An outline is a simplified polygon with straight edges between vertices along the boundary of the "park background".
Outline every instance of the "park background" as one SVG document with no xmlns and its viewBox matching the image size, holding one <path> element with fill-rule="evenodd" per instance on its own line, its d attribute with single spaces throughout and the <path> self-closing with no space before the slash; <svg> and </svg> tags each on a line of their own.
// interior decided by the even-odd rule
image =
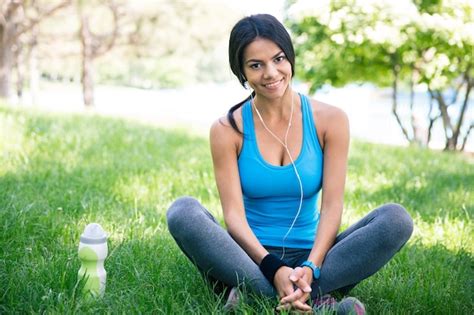
<svg viewBox="0 0 474 315">
<path fill-rule="evenodd" d="M 241 16 L 257 13 L 272 13 L 286 24 L 294 39 L 297 55 L 296 90 L 345 109 L 350 119 L 352 140 L 343 227 L 348 226 L 378 204 L 391 201 L 405 205 L 415 220 L 415 233 L 406 248 L 380 273 L 361 284 L 353 293 L 367 304 L 370 313 L 410 313 L 463 314 L 473 309 L 473 251 L 472 222 L 474 173 L 472 164 L 474 108 L 470 94 L 473 84 L 473 4 L 469 1 L 299 1 L 80 1 L 5 1 L 0 1 L 0 95 L 0 218 L 2 222 L 0 268 L 0 310 L 6 312 L 173 312 L 222 313 L 223 296 L 213 296 L 167 233 L 164 216 L 167 206 L 180 195 L 192 195 L 204 202 L 222 222 L 208 149 L 207 132 L 211 123 L 248 94 L 233 78 L 227 63 L 227 42 L 230 29 Z M 93 220 L 101 223 L 109 233 L 110 255 L 106 264 L 109 275 L 107 293 L 102 301 L 83 300 L 76 279 L 78 238 L 85 225 Z M 272 312 L 271 304 L 243 301 L 241 311 L 253 313 Z"/>
</svg>

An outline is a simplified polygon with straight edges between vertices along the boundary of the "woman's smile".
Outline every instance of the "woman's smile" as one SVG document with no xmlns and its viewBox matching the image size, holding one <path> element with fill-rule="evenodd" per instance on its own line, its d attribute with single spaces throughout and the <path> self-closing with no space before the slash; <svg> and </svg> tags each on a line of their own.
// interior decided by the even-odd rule
<svg viewBox="0 0 474 315">
<path fill-rule="evenodd" d="M 282 79 L 265 84 L 263 84 L 264 87 L 271 90 L 275 90 L 279 88 L 281 84 L 282 82 L 283 84 L 284 78 L 282 78 Z"/>
</svg>

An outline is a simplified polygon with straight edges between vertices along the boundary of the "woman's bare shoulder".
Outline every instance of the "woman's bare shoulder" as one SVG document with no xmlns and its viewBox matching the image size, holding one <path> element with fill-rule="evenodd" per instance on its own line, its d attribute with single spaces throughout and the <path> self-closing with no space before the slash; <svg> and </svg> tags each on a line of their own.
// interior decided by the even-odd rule
<svg viewBox="0 0 474 315">
<path fill-rule="evenodd" d="M 340 108 L 336 106 L 328 104 L 318 100 L 312 99 L 311 100 L 311 105 L 313 110 L 313 114 L 320 117 L 325 119 L 326 121 L 327 119 L 334 120 L 347 119 L 347 114 Z"/>
<path fill-rule="evenodd" d="M 210 132 L 210 137 L 211 143 L 222 143 L 233 144 L 238 146 L 241 141 L 241 135 L 232 127 L 227 115 L 221 117 L 214 121 L 211 127 Z M 242 131 L 242 121 L 241 108 L 238 108 L 233 114 L 234 119 L 237 126 L 240 131 Z"/>
<path fill-rule="evenodd" d="M 328 139 L 335 137 L 330 137 L 336 135 L 337 139 L 341 136 L 345 138 L 349 136 L 349 122 L 347 114 L 340 108 L 336 106 L 332 105 L 316 100 L 311 99 L 311 104 L 313 111 L 313 116 L 315 123 L 317 127 L 318 136 L 321 141 L 323 148 Z"/>
<path fill-rule="evenodd" d="M 313 110 L 313 114 L 314 120 L 317 126 L 325 131 L 329 130 L 332 127 L 338 126 L 344 129 L 349 128 L 349 122 L 348 117 L 344 110 L 336 106 L 325 103 L 318 100 L 311 99 L 311 105 Z"/>
</svg>

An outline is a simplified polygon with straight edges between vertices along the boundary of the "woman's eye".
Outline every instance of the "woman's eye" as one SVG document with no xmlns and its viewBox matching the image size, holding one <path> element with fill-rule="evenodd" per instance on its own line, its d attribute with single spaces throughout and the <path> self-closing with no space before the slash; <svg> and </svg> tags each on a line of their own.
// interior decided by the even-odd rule
<svg viewBox="0 0 474 315">
<path fill-rule="evenodd" d="M 251 64 L 250 67 L 252 69 L 259 69 L 261 65 L 258 63 L 254 63 L 256 64 Z"/>
<path fill-rule="evenodd" d="M 275 61 L 278 63 L 284 60 L 285 58 L 285 56 L 281 55 L 283 56 L 279 56 L 275 58 Z"/>
</svg>

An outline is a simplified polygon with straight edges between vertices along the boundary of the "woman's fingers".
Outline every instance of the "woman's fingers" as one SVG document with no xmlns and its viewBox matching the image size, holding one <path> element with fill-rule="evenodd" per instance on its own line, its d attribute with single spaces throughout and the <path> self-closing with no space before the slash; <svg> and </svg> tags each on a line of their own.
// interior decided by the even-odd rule
<svg viewBox="0 0 474 315">
<path fill-rule="evenodd" d="M 300 301 L 296 301 L 292 303 L 292 307 L 297 310 L 299 311 L 308 312 L 312 311 L 312 308 L 307 304 Z"/>
<path fill-rule="evenodd" d="M 308 282 L 304 279 L 306 275 L 302 267 L 296 267 L 293 271 L 293 272 L 290 276 L 290 280 L 298 287 L 303 291 L 307 293 L 311 292 L 311 288 Z"/>
<path fill-rule="evenodd" d="M 306 300 L 307 302 L 310 297 L 310 295 L 311 294 L 302 292 L 300 289 L 296 289 L 294 293 L 287 296 L 281 299 L 280 302 L 281 305 L 296 303 L 301 303 L 306 304 Z"/>
<path fill-rule="evenodd" d="M 294 288 L 293 284 L 289 278 L 293 271 L 294 270 L 288 267 L 282 267 L 276 272 L 274 280 L 274 284 L 281 298 L 282 297 L 295 293 L 294 292 Z"/>
<path fill-rule="evenodd" d="M 295 281 L 299 278 L 302 278 L 304 276 L 304 272 L 302 268 L 300 267 L 295 267 L 290 277 L 290 280 Z"/>
<path fill-rule="evenodd" d="M 281 304 L 276 307 L 277 312 L 278 311 L 289 310 L 291 309 L 291 304 L 289 303 L 285 304 Z"/>
<path fill-rule="evenodd" d="M 280 304 L 277 308 L 278 311 L 285 310 L 292 310 L 300 312 L 311 312 L 312 310 L 310 306 L 305 302 L 308 300 L 311 289 L 306 278 L 312 279 L 312 274 L 308 275 L 303 268 L 299 267 L 293 269 L 286 267 L 282 267 L 277 272 L 274 283 L 281 298 Z"/>
<path fill-rule="evenodd" d="M 294 284 L 304 292 L 306 293 L 310 293 L 312 290 L 308 283 L 303 279 L 302 278 L 298 278 L 296 281 L 292 281 Z"/>
<path fill-rule="evenodd" d="M 292 310 L 300 312 L 312 312 L 312 308 L 307 304 L 300 301 L 295 301 L 295 302 L 283 304 L 280 304 L 277 308 L 276 307 L 277 311 L 288 310 Z"/>
<path fill-rule="evenodd" d="M 283 297 L 280 301 L 280 304 L 284 304 L 293 302 L 302 298 L 305 293 L 300 289 L 298 288 L 292 293 Z"/>
</svg>

